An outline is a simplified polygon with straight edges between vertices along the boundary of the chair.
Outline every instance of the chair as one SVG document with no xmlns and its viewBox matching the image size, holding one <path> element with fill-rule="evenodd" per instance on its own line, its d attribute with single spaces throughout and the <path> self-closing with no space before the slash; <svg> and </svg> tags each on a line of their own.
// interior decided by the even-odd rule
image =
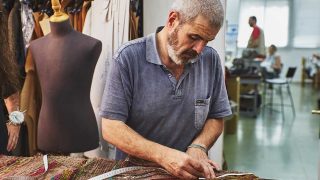
<svg viewBox="0 0 320 180">
<path fill-rule="evenodd" d="M 272 106 L 277 104 L 273 104 L 273 89 L 272 89 L 270 97 L 270 103 L 267 104 L 265 100 L 266 97 L 267 87 L 272 87 L 279 86 L 280 104 L 283 117 L 284 119 L 284 106 L 289 106 L 293 109 L 292 110 L 295 118 L 295 109 L 293 100 L 290 88 L 290 83 L 291 83 L 297 68 L 295 67 L 289 67 L 287 72 L 286 74 L 286 78 L 267 79 L 265 79 L 264 92 L 265 92 L 264 99 L 264 103 L 265 103 L 264 107 L 270 104 L 272 110 Z M 290 100 L 290 105 L 285 104 L 283 103 L 282 86 L 286 86 L 287 90 Z"/>
</svg>

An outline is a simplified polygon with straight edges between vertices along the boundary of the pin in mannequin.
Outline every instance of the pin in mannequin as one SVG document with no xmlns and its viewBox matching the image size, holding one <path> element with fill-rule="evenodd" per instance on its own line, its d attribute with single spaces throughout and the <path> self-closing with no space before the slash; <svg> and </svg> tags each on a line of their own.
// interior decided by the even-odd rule
<svg viewBox="0 0 320 180">
<path fill-rule="evenodd" d="M 39 117 L 37 142 L 39 150 L 49 153 L 71 153 L 88 151 L 97 148 L 99 144 L 98 128 L 90 101 L 90 87 L 95 66 L 101 52 L 102 45 L 100 41 L 88 36 L 82 34 L 74 30 L 71 25 L 68 16 L 60 11 L 61 6 L 58 0 L 52 0 L 52 6 L 54 10 L 54 15 L 50 17 L 50 23 L 51 33 L 30 43 L 30 49 L 34 60 L 40 83 L 42 95 L 42 104 Z"/>
</svg>

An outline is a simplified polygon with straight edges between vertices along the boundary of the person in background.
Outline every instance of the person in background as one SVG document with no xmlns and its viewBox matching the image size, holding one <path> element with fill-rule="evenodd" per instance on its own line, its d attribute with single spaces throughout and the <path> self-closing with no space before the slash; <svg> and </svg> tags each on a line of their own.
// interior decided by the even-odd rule
<svg viewBox="0 0 320 180">
<path fill-rule="evenodd" d="M 253 30 L 250 36 L 248 43 L 247 48 L 254 49 L 257 53 L 258 54 L 257 57 L 264 58 L 265 58 L 265 41 L 264 34 L 263 30 L 259 27 L 257 25 L 257 19 L 255 16 L 251 16 L 249 19 L 249 24 L 253 29 Z"/>
<path fill-rule="evenodd" d="M 277 48 L 276 46 L 272 44 L 268 49 L 268 55 L 265 59 L 260 65 L 261 67 L 261 71 L 264 78 L 267 79 L 278 78 L 281 72 L 282 66 L 281 60 L 280 56 L 276 54 L 277 50 Z"/>
<path fill-rule="evenodd" d="M 11 57 L 10 53 L 7 49 L 8 43 L 0 43 L 0 154 L 4 154 L 9 155 L 11 151 L 15 149 L 19 138 L 20 126 L 24 119 L 23 112 L 18 111 L 19 107 L 19 93 L 20 87 L 19 72 L 17 64 L 11 61 Z M 0 28 L 0 38 L 1 42 L 6 42 L 7 38 L 5 35 L 3 28 Z M 5 106 L 9 114 L 6 118 L 5 112 Z"/>
<path fill-rule="evenodd" d="M 319 73 L 320 63 L 320 54 L 318 54 L 314 53 L 310 59 L 309 57 L 306 61 L 305 67 L 305 71 L 309 78 L 314 79 L 312 78 L 316 78 L 316 74 Z"/>
<path fill-rule="evenodd" d="M 103 118 L 102 123 L 102 133 L 105 140 L 117 147 L 116 159 L 123 159 L 132 156 L 157 163 L 174 175 L 183 179 L 194 179 L 201 177 L 212 179 L 215 175 L 213 170 L 218 168 L 216 163 L 209 159 L 208 152 L 223 131 L 223 118 L 232 114 L 225 86 L 224 76 L 219 56 L 213 48 L 206 46 L 208 42 L 214 40 L 224 22 L 224 11 L 220 0 L 175 0 L 167 17 L 167 21 L 164 27 L 160 27 L 153 33 L 143 38 L 128 42 L 120 48 L 114 57 L 107 80 L 103 97 L 100 114 Z"/>
</svg>

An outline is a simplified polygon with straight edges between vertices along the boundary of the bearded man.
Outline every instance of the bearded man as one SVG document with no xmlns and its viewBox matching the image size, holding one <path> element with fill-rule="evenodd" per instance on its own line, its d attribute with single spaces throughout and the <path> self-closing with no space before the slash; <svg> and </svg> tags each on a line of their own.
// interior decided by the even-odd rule
<svg viewBox="0 0 320 180">
<path fill-rule="evenodd" d="M 184 179 L 192 179 L 200 177 L 212 178 L 216 176 L 213 170 L 218 165 L 209 159 L 207 153 L 223 131 L 223 118 L 231 114 L 229 103 L 225 87 L 223 72 L 218 54 L 214 49 L 206 46 L 208 42 L 214 40 L 224 22 L 224 13 L 223 8 L 219 0 L 177 0 L 172 4 L 165 27 L 159 27 L 156 32 L 145 37 L 129 42 L 121 47 L 115 55 L 108 77 L 102 101 L 102 105 L 100 113 L 103 118 L 102 123 L 102 133 L 105 140 L 117 147 L 116 159 L 124 159 L 129 155 L 157 163 L 174 175 Z"/>
</svg>

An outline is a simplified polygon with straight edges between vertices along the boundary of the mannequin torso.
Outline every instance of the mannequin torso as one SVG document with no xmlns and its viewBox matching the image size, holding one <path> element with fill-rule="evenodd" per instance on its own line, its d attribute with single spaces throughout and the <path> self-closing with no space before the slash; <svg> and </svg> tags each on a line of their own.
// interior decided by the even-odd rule
<svg viewBox="0 0 320 180">
<path fill-rule="evenodd" d="M 42 95 L 42 104 L 39 117 L 38 130 L 38 148 L 46 152 L 65 153 L 78 152 L 82 152 L 96 148 L 99 142 L 97 125 L 92 107 L 90 101 L 90 87 L 95 66 L 100 54 L 102 45 L 100 41 L 75 31 L 71 27 L 69 20 L 61 22 L 50 22 L 51 33 L 44 37 L 34 41 L 30 44 L 30 49 L 33 56 L 41 87 Z"/>
</svg>

